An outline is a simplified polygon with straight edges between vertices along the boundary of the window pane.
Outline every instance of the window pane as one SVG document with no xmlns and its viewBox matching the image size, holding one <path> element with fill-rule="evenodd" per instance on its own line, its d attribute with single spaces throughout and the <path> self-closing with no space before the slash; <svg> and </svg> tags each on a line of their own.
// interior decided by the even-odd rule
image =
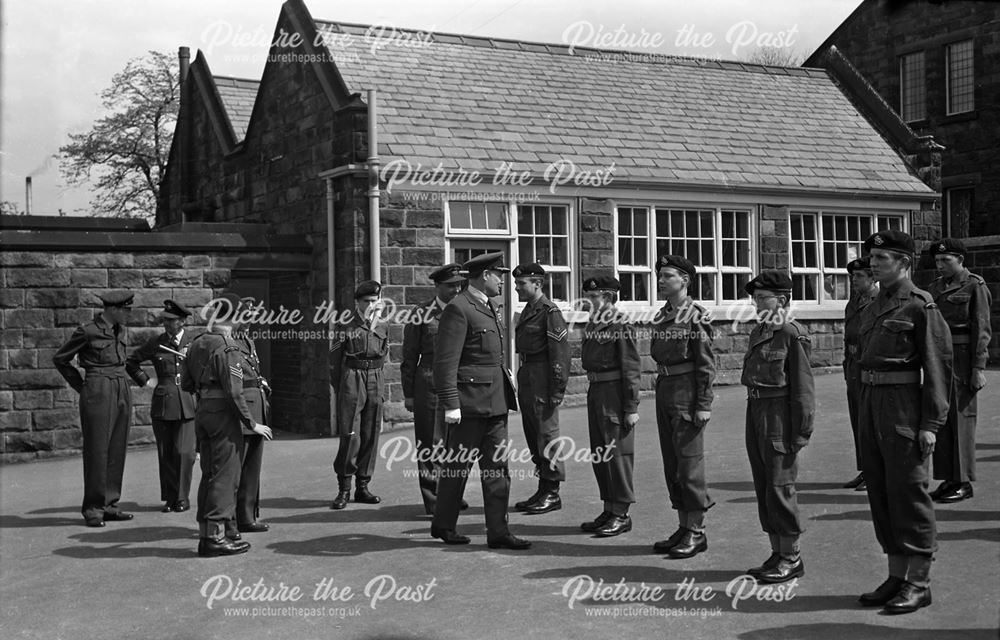
<svg viewBox="0 0 1000 640">
<path fill-rule="evenodd" d="M 568 286 L 569 274 L 565 273 L 553 273 L 549 275 L 549 282 L 550 286 L 549 295 L 550 300 L 559 301 L 568 301 Z"/>
<path fill-rule="evenodd" d="M 738 260 L 735 266 L 744 267 L 750 267 L 750 245 L 749 241 L 738 241 L 737 246 L 738 246 L 737 255 Z"/>
<path fill-rule="evenodd" d="M 735 237 L 735 216 L 733 212 L 722 212 L 722 237 L 727 238 Z"/>
<path fill-rule="evenodd" d="M 827 275 L 824 279 L 824 286 L 827 299 L 836 300 L 848 300 L 850 293 L 848 275 L 838 274 Z"/>
<path fill-rule="evenodd" d="M 535 214 L 535 226 L 537 234 L 551 234 L 550 213 L 548 207 L 536 207 Z"/>
<path fill-rule="evenodd" d="M 647 257 L 647 245 L 645 239 L 637 239 L 633 241 L 633 254 L 635 257 L 635 265 L 645 265 L 649 264 Z"/>
<path fill-rule="evenodd" d="M 549 239 L 547 238 L 538 238 L 535 242 L 535 261 L 542 264 L 551 264 L 551 254 L 550 250 Z"/>
<path fill-rule="evenodd" d="M 553 237 L 552 242 L 553 249 L 552 260 L 550 264 L 558 266 L 569 266 L 568 253 L 568 242 L 566 237 Z"/>
<path fill-rule="evenodd" d="M 632 231 L 632 218 L 631 209 L 627 208 L 624 208 L 619 211 L 619 235 L 631 235 Z"/>
<path fill-rule="evenodd" d="M 824 244 L 824 264 L 827 266 L 836 266 L 837 262 L 836 257 L 836 250 L 839 245 L 829 241 Z"/>
<path fill-rule="evenodd" d="M 671 212 L 670 217 L 671 221 L 670 226 L 670 237 L 681 238 L 685 237 L 684 228 L 683 212 Z"/>
<path fill-rule="evenodd" d="M 701 250 L 700 254 L 701 262 L 697 263 L 700 266 L 715 266 L 716 262 L 714 252 L 714 245 L 713 241 L 707 240 L 701 242 Z"/>
<path fill-rule="evenodd" d="M 634 209 L 634 220 L 633 227 L 635 235 L 647 236 L 647 211 L 644 209 Z"/>
<path fill-rule="evenodd" d="M 551 210 L 553 226 L 552 227 L 552 233 L 555 235 L 567 235 L 568 231 L 567 227 L 568 209 L 567 207 L 552 207 Z"/>
<path fill-rule="evenodd" d="M 750 234 L 749 230 L 750 218 L 749 213 L 744 213 L 737 215 L 737 221 L 738 237 L 743 238 L 749 238 Z"/>
<path fill-rule="evenodd" d="M 529 234 L 533 232 L 533 212 L 531 207 L 526 207 L 522 206 L 518 208 L 518 230 L 519 234 Z"/>
<path fill-rule="evenodd" d="M 534 262 L 532 251 L 532 244 L 530 238 L 525 238 L 521 237 L 518 242 L 519 250 L 519 262 L 522 264 Z"/>
<path fill-rule="evenodd" d="M 714 302 L 716 299 L 715 284 L 715 276 L 712 274 L 699 274 L 698 281 L 699 285 L 697 294 L 692 294 L 692 297 L 703 301 Z"/>
<path fill-rule="evenodd" d="M 488 220 L 486 228 L 496 230 L 508 230 L 507 215 L 507 205 L 502 203 L 489 203 L 486 205 Z"/>
<path fill-rule="evenodd" d="M 629 265 L 633 264 L 633 261 L 631 251 L 631 240 L 627 238 L 619 239 L 619 254 L 618 258 L 620 264 Z"/>
<path fill-rule="evenodd" d="M 816 239 L 815 216 L 808 216 L 803 218 L 804 239 L 811 241 L 817 240 Z"/>
<path fill-rule="evenodd" d="M 701 237 L 713 237 L 714 235 L 713 231 L 714 223 L 714 212 L 701 212 Z"/>
<path fill-rule="evenodd" d="M 472 216 L 471 218 L 472 222 L 472 228 L 477 229 L 484 229 L 488 228 L 487 224 L 486 209 L 485 204 L 481 203 L 474 203 L 470 205 Z"/>
<path fill-rule="evenodd" d="M 803 274 L 795 274 L 793 277 L 793 299 L 797 300 L 818 301 L 816 281 L 818 276 Z"/>
<path fill-rule="evenodd" d="M 947 85 L 948 93 L 948 103 L 947 114 L 951 114 L 971 111 L 974 107 L 974 79 L 973 42 L 970 40 L 950 45 L 946 48 L 948 81 Z"/>
<path fill-rule="evenodd" d="M 926 86 L 924 56 L 924 52 L 918 52 L 900 57 L 900 112 L 903 120 L 909 122 L 926 118 Z"/>
<path fill-rule="evenodd" d="M 737 259 L 736 254 L 736 248 L 737 244 L 735 241 L 723 240 L 722 243 L 722 264 L 725 266 L 730 266 L 735 264 Z"/>
<path fill-rule="evenodd" d="M 471 229 L 470 204 L 468 203 L 455 202 L 449 204 L 450 216 L 450 221 L 452 229 Z"/>
</svg>

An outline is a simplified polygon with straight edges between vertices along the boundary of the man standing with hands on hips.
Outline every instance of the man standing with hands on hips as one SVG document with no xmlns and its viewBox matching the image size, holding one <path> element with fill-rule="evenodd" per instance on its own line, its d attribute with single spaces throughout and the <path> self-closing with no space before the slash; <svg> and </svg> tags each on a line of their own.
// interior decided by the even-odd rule
<svg viewBox="0 0 1000 640">
<path fill-rule="evenodd" d="M 526 500 L 515 504 L 515 510 L 537 515 L 561 509 L 562 503 L 559 494 L 559 484 L 565 480 L 565 466 L 563 460 L 558 458 L 559 420 L 558 408 L 564 397 L 570 365 L 568 330 L 559 308 L 543 294 L 545 271 L 538 263 L 519 265 L 512 273 L 519 300 L 526 303 L 520 315 L 515 331 L 515 345 L 520 358 L 518 373 L 518 396 L 525 436 L 539 480 L 537 492 Z"/>
<path fill-rule="evenodd" d="M 491 299 L 501 293 L 503 278 L 508 269 L 502 266 L 503 253 L 497 252 L 476 256 L 462 265 L 469 278 L 468 288 L 457 296 L 442 312 L 435 346 L 434 381 L 445 422 L 446 462 L 442 465 L 431 535 L 449 544 L 467 544 L 471 539 L 455 531 L 465 482 L 472 464 L 471 455 L 478 451 L 489 549 L 527 550 L 532 544 L 515 536 L 509 531 L 507 514 L 510 486 L 508 463 L 504 450 L 506 446 L 508 411 L 517 409 L 515 393 L 504 359 L 504 325 Z"/>
<path fill-rule="evenodd" d="M 888 230 L 875 233 L 864 242 L 874 277 L 880 284 L 880 293 L 862 313 L 859 352 L 862 386 L 859 413 L 859 434 L 861 442 L 863 471 L 877 540 L 888 557 L 888 578 L 873 591 L 862 594 L 858 600 L 865 606 L 883 606 L 887 614 L 909 613 L 931 604 L 930 567 L 937 546 L 935 512 L 928 490 L 928 464 L 936 444 L 936 434 L 947 419 L 949 396 L 952 380 L 952 351 L 949 328 L 929 293 L 915 287 L 908 274 L 914 259 L 914 240 L 904 232 Z"/>
</svg>

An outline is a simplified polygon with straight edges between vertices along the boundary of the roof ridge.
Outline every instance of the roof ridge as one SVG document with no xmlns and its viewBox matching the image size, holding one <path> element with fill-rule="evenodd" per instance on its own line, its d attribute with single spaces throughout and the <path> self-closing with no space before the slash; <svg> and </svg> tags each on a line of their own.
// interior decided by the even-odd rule
<svg viewBox="0 0 1000 640">
<path fill-rule="evenodd" d="M 244 82 L 251 83 L 259 85 L 262 81 L 258 79 L 247 78 L 232 76 L 224 75 L 212 74 L 212 78 L 216 81 L 221 80 L 230 80 L 240 82 Z"/>
<path fill-rule="evenodd" d="M 792 67 L 751 63 L 742 61 L 707 58 L 638 50 L 606 49 L 573 45 L 454 33 L 449 33 L 411 28 L 402 28 L 391 25 L 376 25 L 316 19 L 317 27 L 322 31 L 323 27 L 337 28 L 338 32 L 354 35 L 364 35 L 370 28 L 383 26 L 404 34 L 419 34 L 435 42 L 504 50 L 512 50 L 578 57 L 576 52 L 621 58 L 633 62 L 689 65 L 733 71 L 742 71 L 775 75 L 795 75 L 819 77 L 826 77 L 826 70 L 808 67 Z M 496 46 L 500 42 L 507 46 Z"/>
</svg>

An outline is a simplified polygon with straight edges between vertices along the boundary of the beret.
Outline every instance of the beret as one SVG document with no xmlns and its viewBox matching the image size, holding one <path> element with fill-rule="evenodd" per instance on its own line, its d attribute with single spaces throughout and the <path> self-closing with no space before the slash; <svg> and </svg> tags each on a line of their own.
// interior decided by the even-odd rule
<svg viewBox="0 0 1000 640">
<path fill-rule="evenodd" d="M 584 281 L 583 291 L 608 291 L 617 292 L 621 289 L 619 280 L 611 276 L 595 276 Z"/>
<path fill-rule="evenodd" d="M 858 258 L 849 262 L 846 267 L 849 275 L 857 271 L 865 271 L 871 274 L 871 268 L 869 259 L 866 255 L 865 257 Z"/>
<path fill-rule="evenodd" d="M 945 238 L 931 245 L 930 252 L 933 257 L 941 254 L 959 256 L 964 258 L 966 255 L 966 250 L 964 244 L 961 240 L 953 238 Z"/>
<path fill-rule="evenodd" d="M 105 307 L 120 307 L 127 308 L 131 307 L 135 295 L 129 291 L 125 290 L 123 291 L 112 291 L 99 296 L 99 298 Z"/>
<path fill-rule="evenodd" d="M 765 270 L 747 283 L 744 288 L 746 292 L 751 295 L 758 289 L 779 292 L 791 292 L 792 288 L 792 281 L 787 272 L 779 270 Z"/>
<path fill-rule="evenodd" d="M 694 264 L 683 256 L 671 255 L 663 255 L 657 260 L 655 269 L 657 274 L 661 268 L 670 267 L 685 273 L 693 279 L 697 274 L 697 270 Z"/>
<path fill-rule="evenodd" d="M 462 273 L 462 266 L 458 263 L 451 263 L 441 267 L 430 274 L 430 279 L 438 284 L 445 284 L 461 282 L 467 279 Z"/>
<path fill-rule="evenodd" d="M 172 318 L 174 319 L 185 318 L 191 315 L 191 312 L 184 306 L 172 300 L 164 300 L 163 304 L 164 308 L 159 315 L 160 318 Z"/>
<path fill-rule="evenodd" d="M 463 269 L 469 273 L 477 273 L 488 270 L 506 272 L 510 270 L 503 266 L 503 262 L 504 256 L 503 252 L 495 252 L 491 253 L 486 253 L 472 258 L 463 264 Z"/>
<path fill-rule="evenodd" d="M 888 250 L 913 256 L 915 251 L 915 246 L 912 237 L 902 231 L 890 230 L 884 230 L 871 235 L 864 243 L 864 251 L 869 254 L 872 249 L 879 249 Z"/>
<path fill-rule="evenodd" d="M 380 295 L 382 285 L 378 282 L 373 280 L 367 280 L 360 282 L 355 291 L 355 299 L 361 298 L 361 297 L 374 295 L 376 296 Z"/>
<path fill-rule="evenodd" d="M 513 277 L 545 276 L 545 270 L 537 263 L 526 263 L 516 267 L 512 273 Z"/>
</svg>

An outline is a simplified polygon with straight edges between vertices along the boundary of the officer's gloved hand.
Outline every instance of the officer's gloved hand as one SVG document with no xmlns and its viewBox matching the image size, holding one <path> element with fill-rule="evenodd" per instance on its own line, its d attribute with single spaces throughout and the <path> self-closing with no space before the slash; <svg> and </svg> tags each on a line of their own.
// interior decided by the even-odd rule
<svg viewBox="0 0 1000 640">
<path fill-rule="evenodd" d="M 462 418 L 461 409 L 454 409 L 452 410 L 445 410 L 444 417 L 445 423 L 452 424 L 456 424 L 461 422 Z"/>
<path fill-rule="evenodd" d="M 639 418 L 638 413 L 626 413 L 625 416 L 624 423 L 622 427 L 623 435 L 628 435 L 634 428 L 638 422 Z"/>
</svg>

